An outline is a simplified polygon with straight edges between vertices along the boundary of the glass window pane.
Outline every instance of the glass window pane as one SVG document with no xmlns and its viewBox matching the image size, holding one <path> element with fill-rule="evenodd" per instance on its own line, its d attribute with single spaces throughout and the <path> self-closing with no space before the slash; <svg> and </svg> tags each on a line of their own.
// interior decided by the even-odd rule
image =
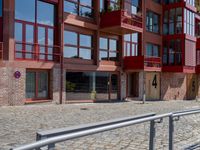
<svg viewBox="0 0 200 150">
<path fill-rule="evenodd" d="M 106 49 L 107 51 L 108 47 L 108 39 L 104 38 L 100 38 L 100 49 Z"/>
<path fill-rule="evenodd" d="M 44 45 L 45 45 L 45 28 L 43 27 L 38 27 L 38 43 Z"/>
<path fill-rule="evenodd" d="M 112 51 L 116 51 L 117 49 L 117 41 L 115 40 L 109 40 L 109 44 L 110 48 L 108 48 Z"/>
<path fill-rule="evenodd" d="M 77 16 L 78 12 L 78 8 L 77 4 L 70 2 L 69 2 L 65 0 L 64 3 L 64 12 L 73 13 L 71 14 L 76 14 Z"/>
<path fill-rule="evenodd" d="M 80 0 L 80 3 L 88 6 L 92 7 L 92 0 Z"/>
<path fill-rule="evenodd" d="M 26 42 L 30 43 L 34 43 L 34 29 L 32 25 L 26 25 Z"/>
<path fill-rule="evenodd" d="M 77 45 L 78 41 L 77 40 L 78 36 L 77 33 L 69 31 L 65 31 L 64 34 L 64 43 L 67 44 L 73 45 Z"/>
<path fill-rule="evenodd" d="M 78 53 L 77 48 L 73 47 L 72 47 L 65 46 L 64 49 L 64 57 L 67 58 L 78 58 Z"/>
<path fill-rule="evenodd" d="M 102 60 L 108 60 L 108 52 L 106 51 L 100 51 L 100 54 L 99 59 Z"/>
<path fill-rule="evenodd" d="M 80 34 L 80 46 L 91 47 L 92 47 L 92 37 L 90 35 L 86 35 Z"/>
<path fill-rule="evenodd" d="M 48 29 L 48 45 L 52 45 L 50 46 L 54 45 L 54 30 L 52 29 Z"/>
<path fill-rule="evenodd" d="M 92 10 L 91 8 L 80 6 L 80 10 L 79 15 L 85 17 L 92 18 L 93 17 Z"/>
<path fill-rule="evenodd" d="M 3 13 L 2 7 L 3 9 L 2 4 L 3 6 L 2 0 L 0 0 L 0 18 L 2 15 L 2 11 Z"/>
<path fill-rule="evenodd" d="M 47 98 L 48 96 L 48 72 L 38 72 L 38 98 Z"/>
<path fill-rule="evenodd" d="M 15 55 L 16 58 L 22 58 L 22 51 L 21 53 L 22 49 L 22 44 L 16 44 L 15 47 L 16 52 L 17 51 Z"/>
<path fill-rule="evenodd" d="M 35 22 L 35 0 L 15 0 L 15 19 L 24 20 L 26 21 Z"/>
<path fill-rule="evenodd" d="M 26 75 L 26 98 L 35 98 L 36 97 L 35 92 L 36 94 L 36 87 L 35 83 L 36 79 L 36 74 L 33 72 L 27 72 Z"/>
<path fill-rule="evenodd" d="M 38 23 L 52 26 L 54 25 L 54 5 L 40 1 L 37 1 L 37 21 Z"/>
<path fill-rule="evenodd" d="M 15 23 L 15 40 L 18 41 L 22 41 L 22 24 L 20 23 Z"/>
<path fill-rule="evenodd" d="M 79 54 L 80 56 L 79 57 L 83 59 L 87 59 L 90 60 L 91 58 L 91 49 L 87 49 L 81 48 L 79 50 Z"/>
</svg>

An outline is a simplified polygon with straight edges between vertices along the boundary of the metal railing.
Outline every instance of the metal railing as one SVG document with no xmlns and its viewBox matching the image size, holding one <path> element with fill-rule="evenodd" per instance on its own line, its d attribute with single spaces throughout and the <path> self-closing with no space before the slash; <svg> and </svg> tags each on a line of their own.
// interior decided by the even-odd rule
<svg viewBox="0 0 200 150">
<path fill-rule="evenodd" d="M 62 142 L 73 139 L 82 137 L 99 133 L 116 129 L 124 127 L 130 126 L 147 122 L 150 122 L 150 131 L 149 144 L 149 148 L 150 150 L 154 150 L 155 148 L 155 144 L 156 126 L 154 126 L 158 123 L 162 123 L 163 119 L 165 118 L 169 118 L 169 150 L 173 150 L 174 134 L 174 122 L 180 120 L 178 119 L 182 116 L 191 115 L 195 114 L 200 113 L 200 109 L 191 109 L 193 110 L 188 110 L 180 111 L 172 113 L 160 114 L 162 115 L 148 116 L 146 118 L 144 114 L 141 118 L 134 119 L 135 117 L 129 120 L 127 120 L 119 119 L 122 121 L 118 122 L 114 121 L 116 122 L 108 121 L 111 123 L 107 124 L 102 124 L 96 123 L 96 125 L 90 126 L 86 128 L 82 128 L 73 129 L 73 132 L 71 132 L 61 135 L 45 139 L 29 144 L 16 148 L 10 149 L 13 150 L 29 150 L 36 149 L 38 150 L 43 147 L 48 146 L 48 149 L 54 149 L 55 144 L 61 142 Z"/>
<path fill-rule="evenodd" d="M 29 60 L 46 61 L 52 61 L 59 62 L 60 60 L 60 47 L 55 45 L 44 45 L 36 43 L 28 43 L 20 42 L 16 41 L 15 46 L 15 59 L 20 60 Z"/>
</svg>

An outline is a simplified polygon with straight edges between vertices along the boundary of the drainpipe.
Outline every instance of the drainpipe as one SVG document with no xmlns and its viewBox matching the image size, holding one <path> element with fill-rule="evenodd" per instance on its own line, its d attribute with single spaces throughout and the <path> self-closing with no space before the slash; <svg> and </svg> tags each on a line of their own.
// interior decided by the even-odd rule
<svg viewBox="0 0 200 150">
<path fill-rule="evenodd" d="M 59 104 L 63 104 L 63 100 L 62 102 L 63 96 L 63 39 L 64 25 L 64 21 L 63 17 L 64 9 L 63 0 L 59 0 L 59 9 L 62 11 L 59 11 L 59 15 L 60 29 L 60 95 Z"/>
</svg>

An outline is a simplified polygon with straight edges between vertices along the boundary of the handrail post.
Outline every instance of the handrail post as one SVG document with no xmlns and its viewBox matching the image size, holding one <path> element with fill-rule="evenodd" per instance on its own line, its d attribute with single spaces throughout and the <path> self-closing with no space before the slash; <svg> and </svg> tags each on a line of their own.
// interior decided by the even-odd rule
<svg viewBox="0 0 200 150">
<path fill-rule="evenodd" d="M 169 118 L 169 150 L 173 150 L 173 146 L 174 136 L 174 121 L 173 116 L 172 114 Z"/>
<path fill-rule="evenodd" d="M 156 136 L 155 132 L 156 134 L 155 124 L 155 120 L 152 120 L 150 123 L 150 135 L 149 146 L 149 150 L 155 150 L 155 134 Z"/>
</svg>

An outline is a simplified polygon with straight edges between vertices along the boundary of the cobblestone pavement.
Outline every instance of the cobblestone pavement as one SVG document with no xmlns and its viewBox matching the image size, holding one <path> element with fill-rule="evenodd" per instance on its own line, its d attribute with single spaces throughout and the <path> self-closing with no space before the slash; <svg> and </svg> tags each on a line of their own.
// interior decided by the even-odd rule
<svg viewBox="0 0 200 150">
<path fill-rule="evenodd" d="M 13 107 L 0 107 L 0 150 L 6 150 L 12 147 L 35 141 L 35 135 L 38 130 L 45 130 L 55 128 L 59 128 L 76 125 L 101 121 L 122 117 L 132 116 L 151 112 L 162 113 L 194 108 L 200 108 L 200 102 L 192 101 L 165 101 L 147 102 L 145 105 L 138 101 L 133 102 L 113 103 L 85 104 L 62 105 L 48 104 L 32 105 Z M 149 123 L 143 123 L 145 124 L 136 125 L 93 135 L 74 140 L 72 140 L 56 145 L 56 150 L 105 150 L 103 149 L 110 150 L 140 150 L 147 149 L 149 138 Z M 193 148 L 200 149 L 198 145 L 200 141 L 200 115 L 190 115 L 192 116 L 182 117 L 180 121 L 175 123 L 175 150 L 180 149 L 191 149 Z M 168 149 L 168 121 L 167 119 L 161 124 L 157 124 L 156 129 L 157 129 L 156 138 L 156 149 Z"/>
</svg>

